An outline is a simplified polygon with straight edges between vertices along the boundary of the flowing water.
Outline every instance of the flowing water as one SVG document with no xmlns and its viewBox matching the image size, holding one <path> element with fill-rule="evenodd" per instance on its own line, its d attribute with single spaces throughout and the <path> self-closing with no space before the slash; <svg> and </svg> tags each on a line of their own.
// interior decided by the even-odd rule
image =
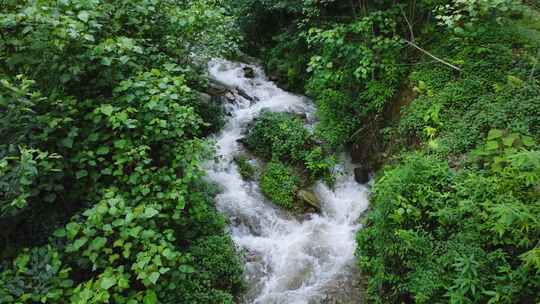
<svg viewBox="0 0 540 304">
<path fill-rule="evenodd" d="M 350 293 L 358 284 L 351 284 L 354 274 L 355 232 L 359 229 L 358 218 L 368 207 L 368 194 L 367 187 L 355 183 L 350 162 L 345 156 L 336 170 L 338 176 L 335 186 L 331 189 L 323 183 L 317 183 L 313 190 L 321 200 L 322 208 L 320 214 L 314 214 L 303 219 L 299 219 L 277 208 L 261 194 L 256 182 L 242 180 L 233 158 L 244 150 L 239 142 L 250 123 L 264 110 L 279 112 L 291 112 L 306 115 L 307 127 L 312 127 L 314 120 L 314 107 L 308 99 L 284 91 L 268 80 L 260 67 L 251 65 L 256 77 L 249 79 L 244 76 L 243 68 L 247 65 L 221 60 L 214 60 L 209 65 L 209 73 L 212 78 L 241 94 L 236 94 L 226 106 L 230 117 L 223 131 L 216 136 L 218 157 L 216 161 L 208 164 L 207 174 L 211 180 L 221 185 L 224 191 L 217 197 L 217 209 L 231 220 L 230 228 L 233 240 L 246 254 L 246 267 L 248 290 L 244 298 L 245 303 L 269 304 L 278 303 L 296 304 L 327 303 L 360 303 L 357 295 L 344 296 L 339 294 Z"/>
</svg>

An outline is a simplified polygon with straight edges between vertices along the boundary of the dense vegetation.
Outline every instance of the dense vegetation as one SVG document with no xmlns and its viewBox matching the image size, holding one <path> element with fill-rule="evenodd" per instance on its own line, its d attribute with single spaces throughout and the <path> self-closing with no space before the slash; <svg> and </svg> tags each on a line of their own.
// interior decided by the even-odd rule
<svg viewBox="0 0 540 304">
<path fill-rule="evenodd" d="M 499 0 L 393 0 L 353 1 L 331 0 L 153 0 L 143 1 L 5 0 L 0 3 L 0 303 L 232 303 L 243 287 L 241 261 L 234 245 L 225 231 L 226 220 L 214 210 L 213 199 L 219 189 L 205 181 L 201 165 L 213 156 L 213 146 L 205 137 L 223 127 L 223 109 L 198 93 L 207 89 L 206 62 L 211 56 L 236 56 L 239 48 L 262 59 L 269 74 L 289 89 L 307 94 L 316 103 L 318 122 L 314 132 L 306 128 L 303 119 L 292 114 L 263 113 L 252 125 L 243 143 L 251 153 L 265 162 L 259 181 L 263 193 L 281 207 L 295 208 L 298 191 L 321 178 L 332 184 L 333 150 L 366 145 L 377 151 L 377 164 L 366 164 L 372 169 L 383 163 L 374 182 L 371 208 L 358 235 L 358 263 L 367 282 L 365 303 L 538 303 L 540 299 L 540 20 L 537 1 Z M 245 154 L 235 159 L 244 178 L 254 178 L 256 171 Z"/>
<path fill-rule="evenodd" d="M 382 172 L 373 189 L 373 210 L 369 215 L 366 228 L 358 234 L 360 264 L 370 277 L 369 290 L 374 300 L 381 302 L 413 301 L 419 303 L 537 303 L 540 299 L 540 216 L 540 153 L 538 149 L 540 101 L 540 85 L 534 71 L 535 56 L 540 48 L 540 25 L 537 13 L 519 20 L 504 20 L 504 26 L 489 23 L 470 32 L 461 32 L 456 36 L 441 35 L 431 42 L 433 52 L 453 62 L 460 62 L 461 74 L 456 74 L 444 67 L 434 68 L 423 61 L 413 69 L 410 79 L 419 95 L 404 111 L 400 122 L 386 131 L 403 147 L 404 152 L 396 152 L 396 163 Z M 409 153 L 406 148 L 412 141 L 419 152 Z"/>
<path fill-rule="evenodd" d="M 304 121 L 293 114 L 285 113 L 263 112 L 256 120 L 250 129 L 244 141 L 245 146 L 255 155 L 269 162 L 262 172 L 260 183 L 262 192 L 277 204 L 289 209 L 301 206 L 295 203 L 297 192 L 303 187 L 308 186 L 315 181 L 321 178 L 332 184 L 332 169 L 335 165 L 335 161 L 328 151 L 317 145 L 318 141 L 315 135 L 304 126 Z M 247 171 L 245 164 L 241 168 L 241 172 Z"/>
<path fill-rule="evenodd" d="M 242 288 L 242 268 L 232 241 L 224 232 L 225 221 L 213 208 L 214 188 L 202 179 L 201 163 L 211 154 L 212 146 L 203 138 L 220 127 L 222 118 L 217 106 L 200 100 L 197 90 L 204 89 L 205 81 L 200 72 L 204 70 L 206 57 L 235 52 L 234 20 L 214 1 L 151 0 L 147 1 L 48 1 L 9 1 L 2 1 L 0 15 L 0 181 L 0 256 L 4 262 L 0 268 L 0 303 L 232 303 L 234 295 Z"/>
<path fill-rule="evenodd" d="M 312 97 L 317 106 L 319 122 L 316 135 L 329 147 L 336 149 L 343 145 L 373 145 L 378 147 L 379 161 L 387 164 L 379 172 L 374 184 L 371 210 L 365 220 L 365 228 L 358 233 L 358 261 L 367 281 L 367 303 L 537 303 L 540 299 L 540 191 L 539 117 L 540 112 L 538 55 L 540 50 L 540 28 L 537 2 L 460 0 L 452 1 L 278 1 L 246 0 L 238 2 L 236 9 L 242 12 L 240 21 L 252 48 L 264 61 L 270 74 L 278 77 L 282 85 Z M 292 158 L 296 147 L 290 146 L 282 154 Z"/>
</svg>

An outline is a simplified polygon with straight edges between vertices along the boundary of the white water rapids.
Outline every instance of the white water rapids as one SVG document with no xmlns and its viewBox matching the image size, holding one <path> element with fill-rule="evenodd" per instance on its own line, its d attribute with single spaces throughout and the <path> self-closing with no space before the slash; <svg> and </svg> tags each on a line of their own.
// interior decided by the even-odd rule
<svg viewBox="0 0 540 304">
<path fill-rule="evenodd" d="M 216 197 L 218 210 L 230 219 L 232 237 L 236 244 L 246 252 L 246 278 L 249 286 L 243 302 L 261 304 L 297 304 L 326 303 L 329 287 L 340 278 L 351 276 L 354 263 L 355 233 L 359 228 L 358 219 L 368 205 L 368 188 L 355 182 L 350 162 L 343 157 L 342 164 L 335 169 L 340 172 L 333 190 L 322 183 L 317 183 L 313 189 L 322 202 L 322 212 L 302 220 L 296 218 L 277 208 L 261 194 L 256 182 L 242 180 L 233 158 L 244 150 L 239 141 L 248 125 L 265 109 L 278 112 L 292 112 L 306 115 L 308 121 L 313 122 L 314 107 L 308 99 L 284 91 L 268 80 L 260 67 L 249 65 L 255 72 L 255 77 L 251 79 L 244 77 L 243 68 L 247 65 L 221 60 L 214 60 L 209 65 L 209 76 L 231 88 L 238 88 L 255 99 L 251 101 L 237 94 L 227 106 L 230 117 L 222 132 L 216 136 L 218 159 L 208 164 L 207 172 L 210 179 L 222 186 L 223 192 Z"/>
</svg>

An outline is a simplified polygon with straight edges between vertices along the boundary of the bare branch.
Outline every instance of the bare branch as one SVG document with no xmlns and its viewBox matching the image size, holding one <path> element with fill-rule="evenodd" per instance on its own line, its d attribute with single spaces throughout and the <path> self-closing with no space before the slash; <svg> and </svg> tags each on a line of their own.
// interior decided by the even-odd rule
<svg viewBox="0 0 540 304">
<path fill-rule="evenodd" d="M 415 40 L 413 28 L 407 17 L 407 16 L 404 11 L 402 7 L 400 5 L 400 9 L 403 16 L 404 17 L 409 29 L 410 33 L 411 40 L 414 42 Z"/>
<path fill-rule="evenodd" d="M 405 40 L 406 43 L 412 46 L 422 52 L 426 54 L 439 62 L 444 64 L 456 70 L 461 72 L 461 69 L 458 67 L 447 62 L 442 59 L 439 58 L 427 51 L 423 49 L 411 41 Z"/>
</svg>

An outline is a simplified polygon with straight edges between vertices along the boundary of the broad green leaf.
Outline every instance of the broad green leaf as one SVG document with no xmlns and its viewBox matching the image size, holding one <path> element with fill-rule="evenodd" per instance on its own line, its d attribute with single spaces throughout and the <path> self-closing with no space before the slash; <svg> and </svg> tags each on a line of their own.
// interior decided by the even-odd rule
<svg viewBox="0 0 540 304">
<path fill-rule="evenodd" d="M 80 225 L 72 222 L 66 225 L 67 237 L 71 240 L 76 236 L 80 229 Z"/>
<path fill-rule="evenodd" d="M 84 237 L 77 239 L 73 244 L 73 248 L 76 252 L 78 250 L 87 243 L 88 239 L 85 237 Z"/>
<path fill-rule="evenodd" d="M 194 273 L 196 271 L 195 268 L 192 267 L 188 265 L 182 265 L 179 267 L 179 271 L 183 273 L 188 273 L 186 274 Z"/>
<path fill-rule="evenodd" d="M 89 248 L 94 251 L 100 250 L 103 246 L 104 247 L 107 242 L 107 239 L 103 237 L 97 237 L 90 243 Z"/>
<path fill-rule="evenodd" d="M 88 12 L 86 11 L 81 11 L 77 14 L 77 18 L 82 21 L 85 22 L 87 22 L 89 20 L 89 16 L 90 16 Z"/>
<path fill-rule="evenodd" d="M 535 141 L 533 137 L 527 136 L 523 136 L 522 138 L 522 142 L 524 146 L 529 147 L 533 147 L 535 145 Z"/>
<path fill-rule="evenodd" d="M 109 148 L 105 146 L 102 146 L 98 148 L 96 152 L 98 156 L 99 155 L 105 155 L 109 153 Z"/>
<path fill-rule="evenodd" d="M 100 111 L 107 116 L 111 116 L 114 111 L 114 107 L 112 105 L 108 104 L 104 105 L 103 104 L 100 108 Z"/>
<path fill-rule="evenodd" d="M 116 284 L 116 279 L 113 277 L 104 277 L 101 279 L 100 286 L 100 287 L 106 290 L 107 290 Z"/>
<path fill-rule="evenodd" d="M 76 178 L 79 179 L 83 178 L 84 177 L 88 176 L 88 172 L 85 170 L 80 170 L 76 172 Z"/>
<path fill-rule="evenodd" d="M 152 272 L 148 277 L 149 281 L 153 284 L 155 285 L 157 282 L 160 276 L 160 273 L 158 272 Z"/>
<path fill-rule="evenodd" d="M 486 148 L 489 150 L 497 150 L 499 147 L 499 143 L 496 141 L 488 141 L 486 144 Z"/>
<path fill-rule="evenodd" d="M 143 304 L 158 304 L 158 300 L 157 295 L 154 290 L 148 290 L 147 289 L 146 294 L 143 299 Z"/>
</svg>

